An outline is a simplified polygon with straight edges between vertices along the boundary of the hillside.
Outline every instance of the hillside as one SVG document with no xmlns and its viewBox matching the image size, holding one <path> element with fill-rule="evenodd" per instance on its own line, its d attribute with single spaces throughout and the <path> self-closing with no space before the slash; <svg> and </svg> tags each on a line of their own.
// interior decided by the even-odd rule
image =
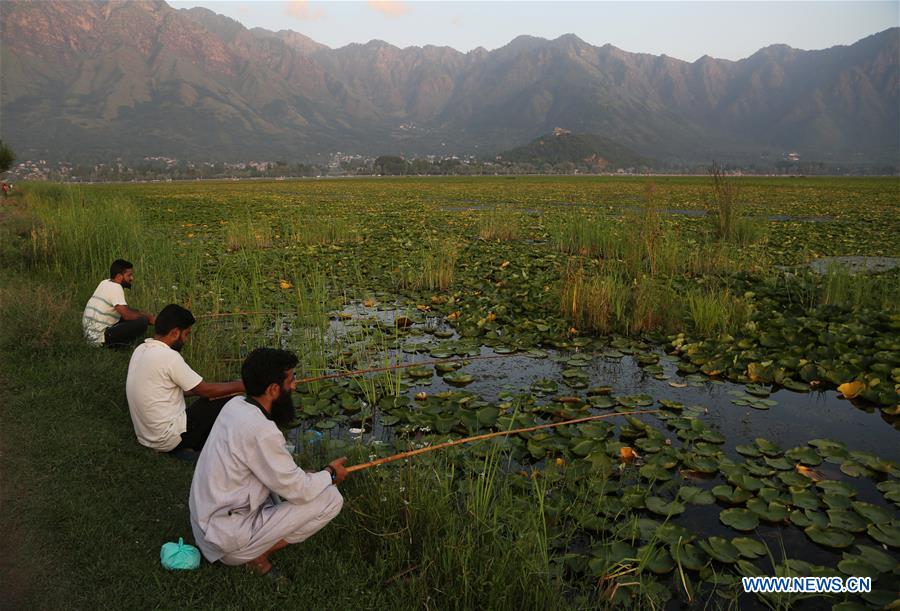
<svg viewBox="0 0 900 611">
<path fill-rule="evenodd" d="M 598 171 L 602 171 L 628 167 L 651 165 L 652 161 L 639 155 L 629 148 L 609 139 L 589 134 L 575 134 L 563 129 L 556 129 L 554 133 L 539 137 L 525 145 L 504 152 L 497 156 L 502 161 L 516 163 L 529 163 L 537 166 L 570 163 L 576 166 Z"/>
<path fill-rule="evenodd" d="M 3 5 L 0 39 L 0 136 L 25 158 L 109 159 L 161 155 L 210 160 L 301 159 L 336 150 L 373 154 L 458 153 L 496 154 L 563 125 L 580 134 L 601 134 L 641 155 L 665 161 L 777 157 L 790 150 L 807 159 L 897 162 L 900 109 L 900 27 L 884 31 L 851 45 L 810 52 L 775 44 L 737 62 L 704 57 L 692 64 L 668 57 L 626 52 L 610 45 L 595 47 L 570 34 L 551 41 L 522 35 L 500 49 L 463 52 L 437 46 L 398 48 L 378 40 L 331 49 L 295 32 L 248 29 L 237 22 L 202 8 L 177 11 L 161 0 L 85 2 L 7 0 Z"/>
</svg>

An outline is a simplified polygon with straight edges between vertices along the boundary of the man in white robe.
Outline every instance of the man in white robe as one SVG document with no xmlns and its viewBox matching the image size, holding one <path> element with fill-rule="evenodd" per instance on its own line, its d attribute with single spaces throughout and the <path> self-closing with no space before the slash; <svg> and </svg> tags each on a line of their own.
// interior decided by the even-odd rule
<svg viewBox="0 0 900 611">
<path fill-rule="evenodd" d="M 341 511 L 343 499 L 336 486 L 346 478 L 345 458 L 336 459 L 320 472 L 307 473 L 298 467 L 285 446 L 285 439 L 277 425 L 291 421 L 295 412 L 290 394 L 295 390 L 294 369 L 298 361 L 295 355 L 287 351 L 264 348 L 252 351 L 243 364 L 241 375 L 248 397 L 234 397 L 222 409 L 201 452 L 192 481 L 189 503 L 192 528 L 198 546 L 207 560 L 232 565 L 248 564 L 261 575 L 274 570 L 268 556 L 288 545 L 302 542 L 322 528 Z M 271 499 L 273 491 L 284 501 L 275 505 Z"/>
</svg>

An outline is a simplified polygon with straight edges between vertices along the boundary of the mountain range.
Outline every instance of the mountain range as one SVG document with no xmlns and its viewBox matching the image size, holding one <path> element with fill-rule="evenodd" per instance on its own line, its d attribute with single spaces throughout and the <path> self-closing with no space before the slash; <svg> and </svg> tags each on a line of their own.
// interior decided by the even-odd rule
<svg viewBox="0 0 900 611">
<path fill-rule="evenodd" d="M 773 45 L 737 62 L 705 56 L 691 63 L 669 57 L 627 52 L 610 45 L 593 46 L 571 34 L 552 40 L 522 36 L 491 52 L 481 48 L 465 53 L 437 46 L 399 48 L 378 40 L 331 49 L 295 32 L 254 29 L 202 8 L 176 10 L 161 0 L 44 1 L 4 0 L 0 22 L 0 136 L 23 158 L 103 160 L 157 155 L 208 160 L 303 159 L 334 151 L 369 154 L 495 154 L 562 127 L 580 133 L 598 134 L 653 159 L 695 161 L 751 159 L 794 152 L 808 159 L 898 163 L 900 156 L 900 28 L 891 28 L 851 44 L 812 52 Z"/>
</svg>

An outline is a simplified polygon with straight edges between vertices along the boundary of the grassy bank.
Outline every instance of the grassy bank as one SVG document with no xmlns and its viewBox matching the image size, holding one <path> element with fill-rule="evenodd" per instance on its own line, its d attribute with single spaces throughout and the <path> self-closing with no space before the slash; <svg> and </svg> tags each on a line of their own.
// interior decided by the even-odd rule
<svg viewBox="0 0 900 611">
<path fill-rule="evenodd" d="M 827 574 L 839 570 L 840 554 L 814 546 L 855 542 L 894 546 L 899 470 L 891 452 L 877 457 L 830 417 L 803 414 L 828 431 L 807 434 L 800 419 L 774 422 L 813 394 L 825 404 L 801 403 L 824 414 L 863 418 L 828 389 L 847 382 L 889 422 L 896 417 L 898 270 L 863 275 L 835 266 L 822 275 L 800 264 L 825 255 L 891 256 L 897 252 L 896 205 L 882 181 L 741 182 L 742 191 L 714 197 L 699 179 L 661 181 L 487 178 L 480 180 L 384 180 L 93 186 L 82 189 L 35 185 L 0 211 L 1 444 L 3 554 L 21 607 L 233 607 L 301 605 L 317 608 L 592 608 L 732 607 L 751 598 L 739 594 L 741 574 Z M 128 354 L 89 349 L 80 338 L 80 309 L 117 256 L 136 263 L 136 281 L 128 302 L 153 312 L 172 300 L 189 306 L 199 317 L 184 357 L 207 379 L 233 378 L 245 353 L 257 345 L 286 346 L 301 354 L 300 376 L 421 361 L 416 368 L 305 385 L 297 395 L 299 463 L 311 470 L 344 453 L 353 463 L 454 437 L 641 407 L 659 408 L 652 414 L 538 431 L 364 472 L 344 485 L 345 510 L 323 533 L 274 557 L 295 583 L 279 590 L 239 569 L 206 565 L 187 575 L 165 573 L 158 564 L 159 545 L 190 533 L 186 503 L 192 467 L 141 448 L 134 439 L 123 391 Z M 897 584 L 881 559 L 866 569 L 880 575 L 878 602 Z M 865 444 L 885 448 L 886 423 L 873 414 Z M 485 355 L 499 360 L 422 365 L 427 360 Z M 797 467 L 828 469 L 832 481 L 816 484 Z M 862 500 L 855 519 L 833 490 Z M 750 601 L 784 609 L 790 596 Z"/>
<path fill-rule="evenodd" d="M 131 298 L 142 307 L 159 307 L 170 295 L 152 288 L 184 285 L 188 277 L 172 252 L 143 238 L 146 229 L 127 200 L 80 197 L 81 193 L 38 188 L 12 206 L 4 222 L 4 271 L 0 279 L 0 343 L 3 361 L 2 442 L 2 529 L 13 536 L 4 539 L 4 590 L 13 593 L 12 606 L 35 608 L 160 607 L 248 608 L 278 606 L 299 601 L 309 608 L 524 608 L 555 608 L 573 600 L 549 574 L 546 535 L 540 503 L 526 502 L 533 490 L 516 493 L 495 484 L 501 459 L 496 453 L 468 458 L 483 461 L 487 476 L 472 479 L 454 474 L 453 462 L 466 458 L 458 454 L 354 477 L 344 485 L 345 509 L 335 522 L 308 542 L 278 553 L 277 562 L 294 583 L 279 589 L 241 569 L 204 563 L 199 571 L 178 575 L 161 569 L 158 558 L 160 544 L 181 537 L 192 541 L 187 505 L 192 466 L 141 448 L 134 438 L 123 390 L 129 354 L 92 349 L 83 343 L 80 331 L 81 305 L 113 255 L 134 259 L 142 287 Z M 318 444 L 302 457 L 303 466 L 316 469 L 337 451 Z M 209 353 L 202 323 L 189 359 Z M 192 362 L 204 376 L 217 365 L 213 355 Z M 362 461 L 367 450 L 360 446 L 341 449 Z"/>
</svg>

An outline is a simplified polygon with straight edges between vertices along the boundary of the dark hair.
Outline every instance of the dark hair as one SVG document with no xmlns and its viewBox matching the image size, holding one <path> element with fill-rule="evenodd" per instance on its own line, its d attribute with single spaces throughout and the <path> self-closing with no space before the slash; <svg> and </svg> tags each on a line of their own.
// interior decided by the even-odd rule
<svg viewBox="0 0 900 611">
<path fill-rule="evenodd" d="M 297 356 L 292 352 L 284 350 L 268 348 L 259 348 L 252 351 L 243 362 L 241 370 L 241 378 L 244 384 L 247 396 L 261 396 L 271 384 L 283 385 L 287 371 L 296 367 L 298 360 Z"/>
<path fill-rule="evenodd" d="M 182 306 L 175 304 L 169 304 L 164 307 L 157 316 L 154 327 L 155 329 L 155 334 L 162 336 L 166 335 L 173 329 L 178 329 L 182 330 L 190 328 L 196 321 L 191 312 Z"/>
<path fill-rule="evenodd" d="M 123 259 L 117 259 L 111 264 L 110 271 L 110 279 L 115 278 L 118 274 L 122 274 L 129 269 L 133 269 L 132 263 Z"/>
</svg>

